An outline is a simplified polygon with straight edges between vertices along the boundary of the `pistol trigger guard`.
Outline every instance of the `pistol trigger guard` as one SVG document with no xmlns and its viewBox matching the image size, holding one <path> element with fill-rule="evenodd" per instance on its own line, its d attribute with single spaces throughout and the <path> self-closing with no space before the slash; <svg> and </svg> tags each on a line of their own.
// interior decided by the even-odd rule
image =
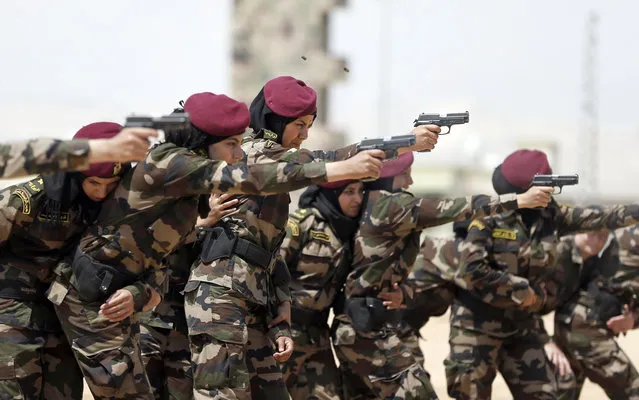
<svg viewBox="0 0 639 400">
<path fill-rule="evenodd" d="M 560 186 L 558 186 L 559 190 L 556 194 L 561 194 L 562 192 L 562 187 Z"/>
<path fill-rule="evenodd" d="M 438 133 L 438 136 L 448 135 L 451 131 L 452 126 L 443 126 L 447 128 L 447 131 L 445 132 L 443 132 L 443 127 L 439 127 L 442 128 L 442 132 Z"/>
</svg>

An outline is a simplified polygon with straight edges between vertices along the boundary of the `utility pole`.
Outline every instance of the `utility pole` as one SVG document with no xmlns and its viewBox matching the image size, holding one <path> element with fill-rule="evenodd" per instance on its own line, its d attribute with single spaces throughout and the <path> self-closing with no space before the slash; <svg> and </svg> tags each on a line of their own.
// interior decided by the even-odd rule
<svg viewBox="0 0 639 400">
<path fill-rule="evenodd" d="M 581 166 L 584 176 L 582 181 L 587 195 L 592 196 L 596 196 L 598 192 L 598 172 L 599 150 L 598 91 L 597 83 L 598 49 L 598 32 L 599 16 L 597 12 L 591 10 L 586 21 L 586 37 L 584 57 L 583 74 L 583 96 L 582 113 L 583 111 L 582 123 L 580 127 L 581 133 L 578 137 L 579 142 L 577 148 L 582 149 L 580 160 Z"/>
</svg>

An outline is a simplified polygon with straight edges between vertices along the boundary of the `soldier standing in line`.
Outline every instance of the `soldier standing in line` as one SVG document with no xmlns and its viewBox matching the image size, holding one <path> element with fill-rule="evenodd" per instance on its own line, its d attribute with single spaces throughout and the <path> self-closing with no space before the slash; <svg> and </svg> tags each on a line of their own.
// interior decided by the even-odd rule
<svg viewBox="0 0 639 400">
<path fill-rule="evenodd" d="M 555 325 L 553 340 L 545 345 L 549 360 L 554 364 L 558 385 L 558 398 L 562 400 L 578 400 L 586 378 L 601 386 L 611 399 L 639 399 L 639 373 L 614 338 L 639 324 L 636 299 L 639 292 L 639 258 L 636 254 L 636 238 L 639 233 L 637 225 L 620 229 L 613 233 L 606 229 L 588 232 L 562 238 L 557 247 L 557 264 L 561 278 L 557 306 L 554 317 Z"/>
<path fill-rule="evenodd" d="M 144 159 L 149 147 L 149 138 L 158 136 L 156 130 L 145 128 L 126 128 L 113 137 L 100 139 L 77 139 L 66 141 L 44 138 L 12 143 L 0 144 L 0 178 L 18 178 L 34 174 L 48 174 L 60 171 L 80 171 L 88 169 L 91 163 L 138 161 Z"/>
<path fill-rule="evenodd" d="M 266 163 L 228 165 L 222 161 L 210 159 L 219 146 L 240 147 L 241 137 L 248 125 L 249 115 L 246 105 L 222 95 L 205 92 L 192 95 L 184 104 L 184 110 L 191 115 L 191 127 L 173 132 L 166 132 L 166 142 L 152 148 L 146 159 L 124 177 L 112 195 L 106 199 L 96 223 L 86 230 L 70 265 L 61 265 L 49 294 L 88 385 L 96 399 L 153 399 L 152 393 L 140 355 L 138 314 L 157 305 L 164 290 L 166 275 L 165 257 L 181 246 L 195 228 L 199 197 L 213 193 L 250 193 L 254 194 L 286 192 L 334 178 L 328 165 L 321 163 L 305 165 L 287 161 L 272 160 Z"/>
<path fill-rule="evenodd" d="M 243 196 L 239 198 L 238 213 L 224 219 L 204 240 L 201 261 L 194 266 L 185 290 L 185 303 L 194 369 L 195 398 L 288 399 L 289 395 L 277 362 L 286 362 L 294 349 L 290 331 L 290 312 L 289 271 L 279 255 L 279 249 L 285 234 L 290 198 L 287 193 L 273 196 Z M 317 112 L 315 91 L 303 82 L 287 75 L 269 80 L 253 101 L 250 108 L 252 133 L 245 137 L 243 144 L 248 166 L 280 160 L 312 169 L 324 165 L 324 161 L 336 161 L 326 164 L 327 169 L 331 168 L 330 181 L 376 177 L 382 164 L 383 152 L 378 150 L 356 153 L 356 144 L 334 151 L 310 151 L 299 148 L 307 137 Z M 417 149 L 431 149 L 437 138 L 424 127 L 416 128 Z"/>
<path fill-rule="evenodd" d="M 53 271 L 59 261 L 74 247 L 80 235 L 96 218 L 102 201 L 114 188 L 129 166 L 118 163 L 92 163 L 82 173 L 60 172 L 6 188 L 0 192 L 0 368 L 0 399 L 81 399 L 83 392 L 82 374 L 77 367 L 70 347 L 63 333 L 52 306 L 47 300 L 45 292 L 53 277 Z M 121 126 L 115 123 L 101 122 L 85 126 L 76 133 L 74 141 L 96 140 L 112 138 L 120 132 Z"/>
<path fill-rule="evenodd" d="M 451 311 L 450 354 L 445 362 L 449 395 L 458 399 L 487 399 L 491 397 L 491 387 L 498 368 L 506 381 L 514 397 L 518 399 L 556 399 L 556 381 L 544 355 L 543 340 L 539 332 L 540 314 L 553 309 L 556 302 L 557 288 L 553 278 L 555 272 L 556 248 L 559 237 L 582 230 L 622 227 L 639 222 L 639 205 L 603 207 L 599 206 L 579 207 L 559 205 L 553 200 L 543 209 L 520 210 L 475 220 L 471 223 L 467 238 L 461 249 L 460 267 L 456 276 L 467 284 L 469 291 L 459 290 Z M 544 152 L 533 150 L 518 150 L 507 157 L 493 174 L 493 187 L 498 194 L 515 191 L 522 192 L 529 187 L 535 174 L 553 173 Z"/>
<path fill-rule="evenodd" d="M 281 247 L 281 254 L 292 275 L 290 286 L 292 300 L 291 317 L 291 330 L 295 345 L 293 355 L 283 366 L 284 379 L 293 400 L 300 400 L 312 398 L 325 399 L 341 399 L 341 378 L 330 343 L 330 331 L 328 323 L 329 310 L 342 290 L 347 275 L 351 268 L 353 253 L 353 239 L 358 227 L 363 194 L 363 183 L 356 181 L 342 181 L 311 186 L 300 197 L 298 210 L 290 215 L 286 230 L 286 236 Z"/>
<path fill-rule="evenodd" d="M 140 313 L 140 348 L 145 370 L 156 400 L 170 399 L 181 400 L 193 400 L 193 373 L 184 305 L 184 297 L 182 293 L 188 280 L 191 266 L 198 258 L 201 252 L 201 242 L 194 231 L 182 246 L 165 259 L 169 270 L 168 279 L 168 288 L 161 302 L 154 310 Z M 233 207 L 238 200 L 229 200 L 230 194 L 210 194 L 208 215 L 203 218 L 198 216 L 196 227 L 212 227 L 225 216 L 237 210 Z M 240 146 L 221 145 L 214 148 L 214 159 L 223 160 L 232 166 L 244 157 Z M 199 204 L 201 217 L 206 212 L 205 202 L 201 199 Z"/>
<path fill-rule="evenodd" d="M 385 163 L 380 179 L 366 186 L 367 196 L 359 229 L 356 235 L 353 268 L 346 282 L 345 293 L 346 299 L 342 310 L 336 310 L 335 349 L 342 369 L 345 389 L 358 388 L 357 392 L 345 393 L 348 398 L 436 398 L 427 373 L 397 336 L 402 315 L 401 305 L 411 306 L 414 298 L 414 287 L 406 280 L 418 254 L 420 233 L 425 228 L 459 220 L 469 219 L 474 215 L 487 215 L 523 207 L 543 206 L 549 201 L 552 188 L 533 188 L 527 193 L 491 197 L 482 195 L 453 199 L 417 198 L 405 190 L 412 184 L 411 171 L 413 153 L 407 153 L 392 161 Z"/>
</svg>

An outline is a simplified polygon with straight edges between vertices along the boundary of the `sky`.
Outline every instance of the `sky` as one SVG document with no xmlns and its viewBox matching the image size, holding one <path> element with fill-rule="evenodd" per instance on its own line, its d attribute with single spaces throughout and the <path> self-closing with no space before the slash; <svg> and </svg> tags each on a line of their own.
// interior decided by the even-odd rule
<svg viewBox="0 0 639 400">
<path fill-rule="evenodd" d="M 583 173 L 583 111 L 583 74 L 586 20 L 591 9 L 599 14 L 596 72 L 600 134 L 597 178 L 600 190 L 614 197 L 637 197 L 639 189 L 634 183 L 639 171 L 635 153 L 639 143 L 635 107 L 639 84 L 638 23 L 639 2 L 612 0 L 604 2 L 585 0 L 555 1 L 461 0 L 441 1 L 419 0 L 349 0 L 346 7 L 331 13 L 330 51 L 346 60 L 350 71 L 347 80 L 334 86 L 327 110 L 332 127 L 345 131 L 352 141 L 365 137 L 406 133 L 419 113 L 470 111 L 470 124 L 453 128 L 453 134 L 442 137 L 435 152 L 417 155 L 418 163 L 432 165 L 476 165 L 489 168 L 518 146 L 557 144 L 558 150 L 551 159 L 555 173 Z M 230 84 L 230 52 L 231 0 L 192 0 L 180 3 L 158 0 L 152 2 L 117 0 L 106 2 L 32 0 L 28 2 L 4 2 L 0 14 L 0 134 L 3 141 L 37 136 L 70 137 L 81 125 L 101 119 L 121 121 L 131 112 L 159 114 L 171 111 L 178 101 L 197 91 L 229 92 Z"/>
</svg>

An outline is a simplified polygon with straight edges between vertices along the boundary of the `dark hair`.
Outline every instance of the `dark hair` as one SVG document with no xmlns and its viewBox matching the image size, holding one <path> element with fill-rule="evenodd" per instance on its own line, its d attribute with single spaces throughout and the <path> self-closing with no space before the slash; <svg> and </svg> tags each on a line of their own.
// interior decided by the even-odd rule
<svg viewBox="0 0 639 400">
<path fill-rule="evenodd" d="M 209 145 L 217 142 L 216 138 L 207 134 L 191 124 L 190 126 L 184 129 L 173 131 L 165 132 L 165 142 L 169 142 L 175 144 L 176 146 L 183 147 L 196 152 L 202 150 L 206 153 Z M 185 109 L 181 108 L 175 108 L 172 113 L 183 113 Z"/>
</svg>

